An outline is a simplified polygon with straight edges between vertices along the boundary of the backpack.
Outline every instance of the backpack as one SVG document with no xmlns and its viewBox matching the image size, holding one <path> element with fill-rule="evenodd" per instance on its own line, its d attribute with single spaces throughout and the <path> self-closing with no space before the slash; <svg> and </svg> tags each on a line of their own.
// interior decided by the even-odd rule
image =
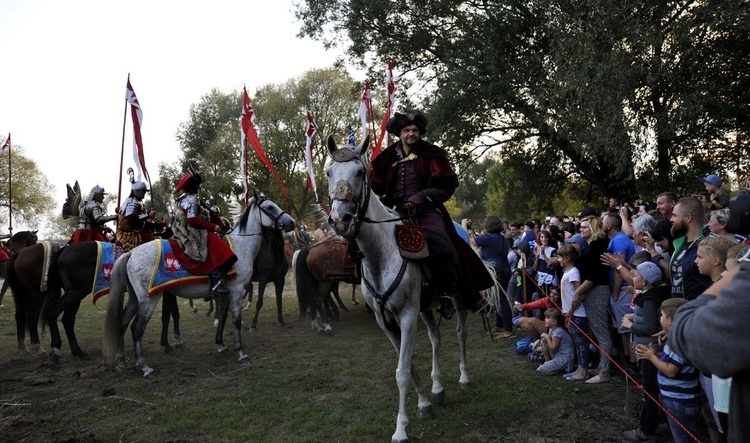
<svg viewBox="0 0 750 443">
<path fill-rule="evenodd" d="M 532 344 L 534 340 L 533 337 L 525 337 L 516 342 L 516 352 L 521 355 L 526 355 L 532 353 Z"/>
</svg>

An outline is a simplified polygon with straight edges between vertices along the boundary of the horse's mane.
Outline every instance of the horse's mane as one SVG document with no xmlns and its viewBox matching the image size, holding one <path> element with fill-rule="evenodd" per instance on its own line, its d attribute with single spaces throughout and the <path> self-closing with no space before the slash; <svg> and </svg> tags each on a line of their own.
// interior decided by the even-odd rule
<svg viewBox="0 0 750 443">
<path fill-rule="evenodd" d="M 253 196 L 248 202 L 247 206 L 241 214 L 237 223 L 239 225 L 240 233 L 244 233 L 246 229 L 246 225 L 249 218 L 250 213 L 250 209 L 257 205 L 255 198 Z"/>
</svg>

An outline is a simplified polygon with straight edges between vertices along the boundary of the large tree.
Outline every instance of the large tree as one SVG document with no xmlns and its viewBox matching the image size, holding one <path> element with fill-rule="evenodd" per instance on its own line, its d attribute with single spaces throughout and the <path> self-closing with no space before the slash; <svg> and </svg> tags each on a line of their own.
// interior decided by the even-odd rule
<svg viewBox="0 0 750 443">
<path fill-rule="evenodd" d="M 636 170 L 650 191 L 698 186 L 695 176 L 709 172 L 726 172 L 747 162 L 749 68 L 748 63 L 748 1 L 609 2 L 584 0 L 491 0 L 467 1 L 452 0 L 418 1 L 304 0 L 296 11 L 303 23 L 302 34 L 323 40 L 328 45 L 346 44 L 350 60 L 378 73 L 386 56 L 393 56 L 398 73 L 423 83 L 431 94 L 424 94 L 432 131 L 441 137 L 444 146 L 477 149 L 497 148 L 507 157 L 523 150 L 531 154 L 524 170 L 539 180 L 548 180 L 542 173 L 552 170 L 551 182 L 563 177 L 586 180 L 606 195 L 631 196 L 637 192 Z"/>
<path fill-rule="evenodd" d="M 45 176 L 39 169 L 36 162 L 25 156 L 23 147 L 13 144 L 11 155 L 6 154 L 0 157 L 0 205 L 3 209 L 0 213 L 0 224 L 7 227 L 9 210 L 12 201 L 12 213 L 14 226 L 22 224 L 32 229 L 38 229 L 49 212 L 61 209 L 53 207 L 54 201 L 48 190 L 52 187 Z M 12 176 L 11 187 L 8 186 L 9 160 L 12 165 Z"/>
</svg>

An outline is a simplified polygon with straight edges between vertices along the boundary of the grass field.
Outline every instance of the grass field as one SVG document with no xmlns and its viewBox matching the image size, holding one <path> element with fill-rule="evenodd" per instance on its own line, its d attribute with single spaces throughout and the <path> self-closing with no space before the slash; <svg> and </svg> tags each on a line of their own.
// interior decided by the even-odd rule
<svg viewBox="0 0 750 443">
<path fill-rule="evenodd" d="M 252 362 L 240 365 L 234 352 L 216 353 L 213 322 L 202 314 L 208 305 L 198 302 L 200 313 L 192 314 L 185 300 L 180 300 L 183 346 L 166 356 L 159 345 L 160 307 L 149 324 L 144 343 L 147 362 L 156 371 L 143 379 L 130 358 L 124 371 L 102 361 L 100 344 L 107 298 L 94 307 L 89 298 L 84 300 L 76 321 L 79 343 L 92 359 L 83 362 L 70 356 L 66 340 L 59 365 L 53 366 L 46 356 L 18 352 L 16 345 L 13 299 L 8 295 L 0 312 L 0 441 L 35 442 L 388 442 L 395 428 L 398 394 L 395 382 L 396 353 L 363 305 L 347 303 L 350 312 L 342 312 L 331 336 L 315 334 L 307 322 L 297 322 L 298 311 L 292 289 L 285 290 L 284 309 L 288 329 L 277 326 L 274 299 L 267 294 L 255 334 L 243 329 L 243 345 Z M 447 400 L 429 419 L 418 419 L 415 392 L 409 398 L 410 423 L 407 429 L 411 441 L 436 442 L 619 442 L 622 430 L 637 426 L 637 421 L 624 405 L 638 402 L 639 394 L 618 376 L 610 384 L 588 385 L 540 375 L 531 362 L 515 353 L 515 339 L 491 340 L 485 333 L 480 315 L 469 317 L 469 371 L 472 383 L 465 389 L 458 388 L 458 352 L 454 321 L 441 321 L 443 344 L 440 360 Z M 430 359 L 426 330 L 422 324 L 414 362 L 424 381 L 429 383 Z M 133 356 L 129 332 L 126 336 L 127 356 Z M 49 348 L 49 336 L 44 336 L 43 347 Z M 227 334 L 224 341 L 231 347 L 231 335 Z M 247 324 L 250 311 L 242 312 Z"/>
</svg>

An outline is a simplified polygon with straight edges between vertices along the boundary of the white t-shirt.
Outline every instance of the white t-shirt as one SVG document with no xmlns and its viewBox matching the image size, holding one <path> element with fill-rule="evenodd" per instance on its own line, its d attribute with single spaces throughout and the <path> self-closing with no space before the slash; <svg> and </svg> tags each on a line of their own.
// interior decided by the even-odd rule
<svg viewBox="0 0 750 443">
<path fill-rule="evenodd" d="M 580 271 L 575 267 L 571 267 L 565 271 L 562 277 L 561 288 L 561 293 L 563 313 L 568 312 L 572 307 L 575 288 L 573 282 L 581 282 Z M 586 317 L 587 315 L 583 303 L 572 315 L 579 317 Z"/>
</svg>

